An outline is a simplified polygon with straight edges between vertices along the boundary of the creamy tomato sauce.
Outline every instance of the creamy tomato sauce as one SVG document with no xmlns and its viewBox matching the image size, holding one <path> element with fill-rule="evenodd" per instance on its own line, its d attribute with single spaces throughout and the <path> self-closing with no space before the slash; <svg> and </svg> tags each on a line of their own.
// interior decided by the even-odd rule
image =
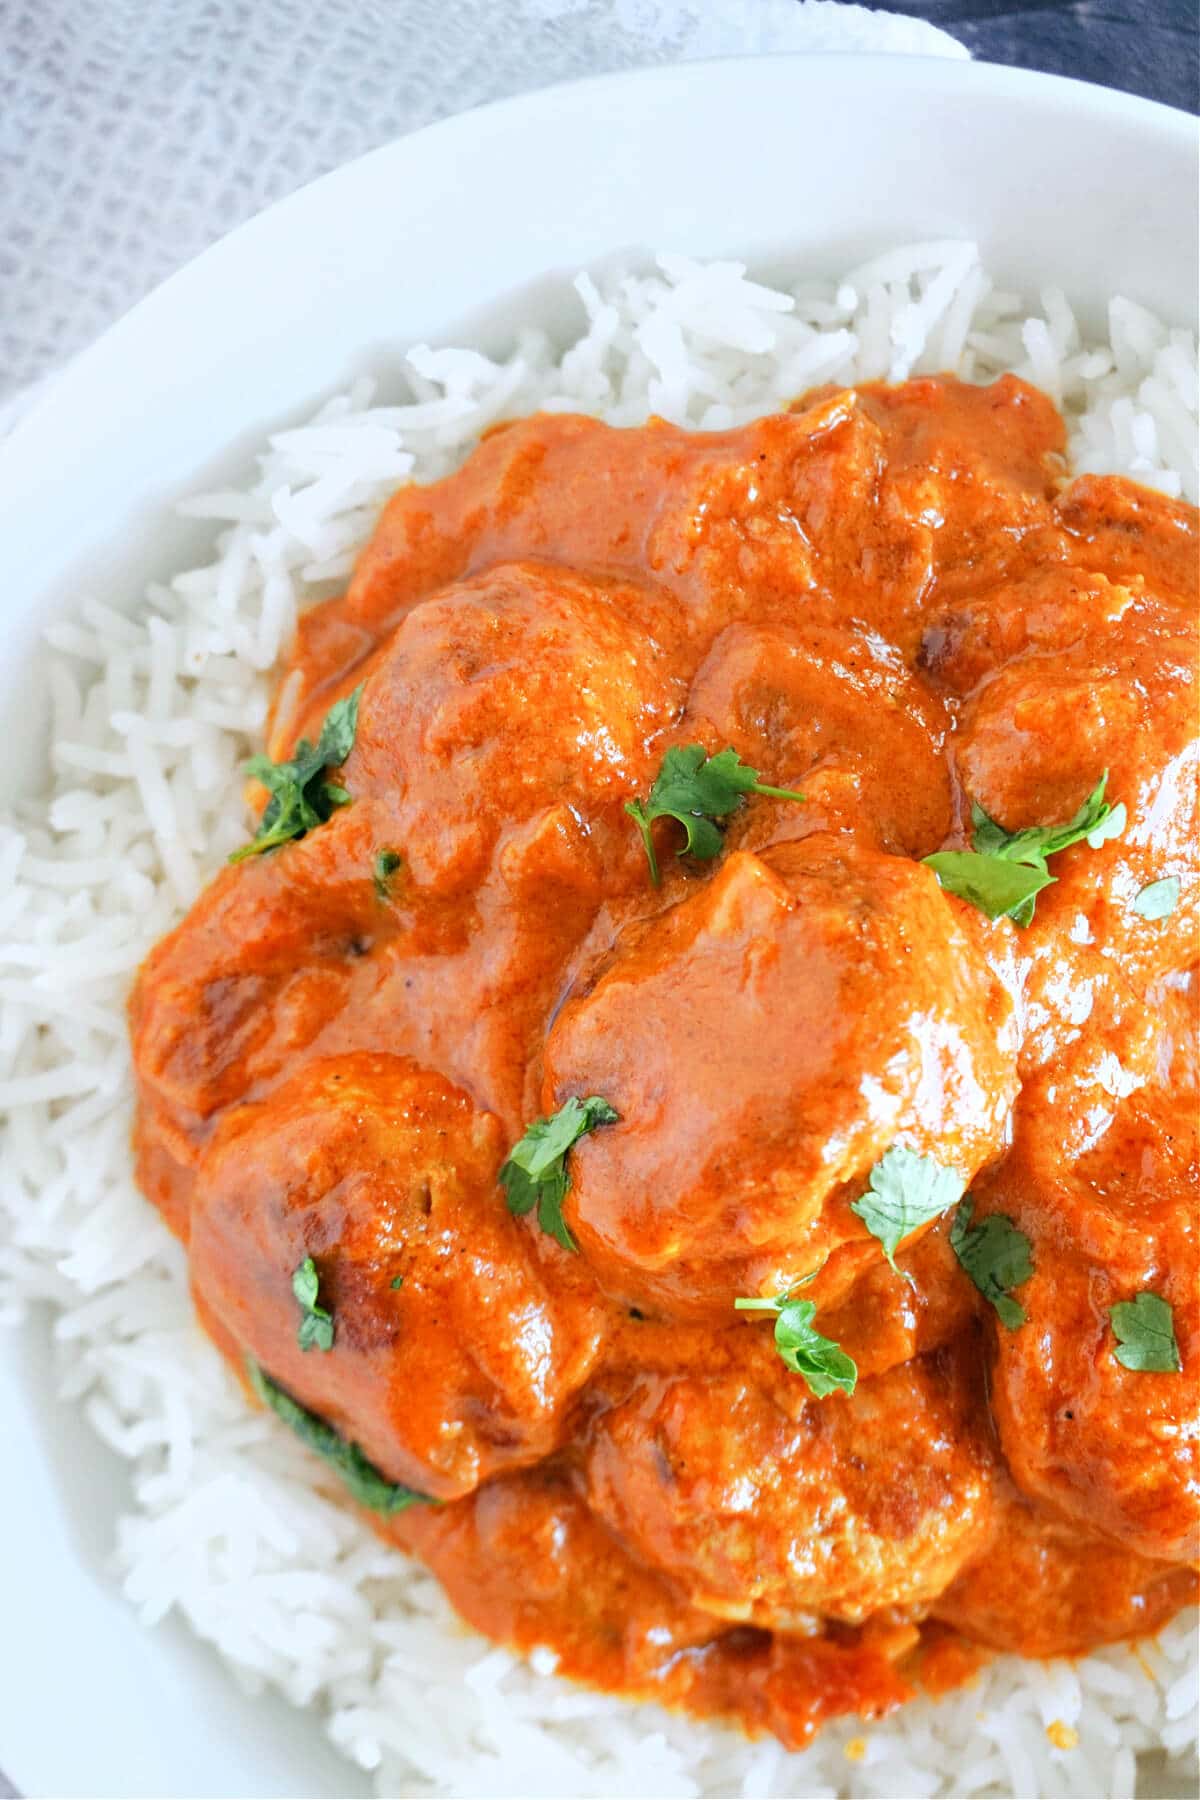
<svg viewBox="0 0 1200 1800">
<path fill-rule="evenodd" d="M 1063 424 L 1047 398 L 1012 377 L 984 389 L 936 378 L 810 395 L 790 412 L 720 435 L 541 416 L 495 430 L 456 476 L 394 496 L 344 595 L 308 613 L 278 695 L 270 751 L 279 760 L 359 686 L 357 732 L 335 780 L 350 798 L 315 830 L 224 871 L 143 967 L 132 1005 L 140 1182 L 189 1247 L 195 1298 L 212 1336 L 427 1502 L 374 1523 L 433 1567 L 465 1619 L 506 1644 L 551 1647 L 568 1675 L 804 1740 L 832 1713 L 875 1713 L 964 1676 L 987 1649 L 1050 1656 L 1153 1630 L 1194 1595 L 1198 1513 L 1195 1002 L 1196 513 L 1119 478 L 1066 479 Z M 973 805 L 1007 831 L 1063 823 L 1105 774 L 1127 820 L 1118 836 L 1061 850 L 1023 928 L 947 890 L 922 857 L 971 846 Z M 894 1271 L 856 1205 L 895 1149 L 953 1171 L 975 1228 L 999 1218 L 1028 1248 L 1007 1319 L 962 1264 L 952 1209 L 901 1235 Z M 761 780 L 805 799 L 750 794 L 724 818 L 720 855 L 697 861 L 670 817 L 653 825 L 661 887 L 625 803 L 647 796 L 669 748 L 736 749 Z M 576 1250 L 507 1205 L 500 1167 L 531 1121 L 588 1095 L 616 1111 L 569 1149 L 563 1221 Z M 813 1303 L 818 1330 L 857 1365 L 857 1387 L 818 1398 L 775 1349 L 771 1317 L 733 1303 L 792 1291 Z M 1181 1367 L 1124 1367 L 1110 1309 L 1149 1293 L 1168 1311 Z M 295 1274 L 309 1257 L 333 1343 L 301 1348 Z M 1179 886 L 1168 912 L 1138 900 L 1160 881 Z"/>
</svg>

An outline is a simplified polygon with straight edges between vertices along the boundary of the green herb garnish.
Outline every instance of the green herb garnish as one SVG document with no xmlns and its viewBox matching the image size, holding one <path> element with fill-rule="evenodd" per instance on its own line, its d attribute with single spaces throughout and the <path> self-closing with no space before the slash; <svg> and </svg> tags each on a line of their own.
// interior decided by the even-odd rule
<svg viewBox="0 0 1200 1800">
<path fill-rule="evenodd" d="M 266 852 L 303 835 L 328 820 L 334 811 L 351 801 L 345 789 L 324 779 L 327 770 L 341 766 L 349 755 L 356 735 L 358 709 L 362 685 L 329 708 L 315 749 L 306 738 L 300 741 L 292 758 L 276 764 L 262 754 L 246 763 L 246 772 L 268 789 L 270 796 L 253 840 L 230 855 L 231 864 Z"/>
<path fill-rule="evenodd" d="M 1047 871 L 974 852 L 938 852 L 922 860 L 936 872 L 941 886 L 961 899 L 968 901 L 992 919 L 1007 917 L 1021 927 L 1031 922 L 1036 895 L 1055 880 Z"/>
<path fill-rule="evenodd" d="M 785 1293 L 766 1298 L 752 1297 L 735 1299 L 735 1309 L 744 1312 L 762 1312 L 775 1314 L 774 1341 L 784 1365 L 802 1377 L 815 1397 L 821 1400 L 838 1388 L 848 1395 L 854 1394 L 857 1378 L 857 1364 L 835 1343 L 814 1328 L 815 1303 L 794 1298 L 795 1291 L 815 1278 L 816 1270 Z"/>
<path fill-rule="evenodd" d="M 1025 1309 L 1010 1296 L 1012 1290 L 1030 1278 L 1034 1270 L 1030 1241 L 1006 1215 L 990 1214 L 978 1225 L 972 1225 L 973 1202 L 969 1196 L 960 1204 L 951 1228 L 950 1245 L 963 1269 L 980 1292 L 992 1304 L 1001 1322 L 1012 1331 L 1027 1321 Z"/>
<path fill-rule="evenodd" d="M 1147 921 L 1155 921 L 1169 916 L 1177 907 L 1180 896 L 1180 879 L 1176 876 L 1169 876 L 1148 884 L 1142 888 L 1133 900 L 1133 910 Z"/>
<path fill-rule="evenodd" d="M 961 1196 L 964 1184 L 957 1172 L 900 1146 L 892 1146 L 872 1169 L 868 1182 L 868 1192 L 850 1207 L 879 1241 L 890 1264 L 899 1275 L 894 1251 L 903 1239 L 920 1226 L 944 1214 Z"/>
<path fill-rule="evenodd" d="M 1119 835 L 1127 823 L 1124 803 L 1112 807 L 1103 800 L 1108 774 L 1106 770 L 1082 807 L 1063 826 L 1031 827 L 1010 834 L 977 805 L 972 805 L 973 850 L 964 852 L 938 852 L 923 859 L 925 865 L 933 868 L 943 888 L 974 905 L 992 919 L 1007 917 L 1022 928 L 1032 921 L 1037 894 L 1056 880 L 1047 869 L 1047 858 L 1085 839 L 1092 849 Z"/>
<path fill-rule="evenodd" d="M 391 1290 L 398 1290 L 402 1288 L 404 1283 L 404 1275 L 401 1274 L 394 1277 L 389 1284 Z"/>
<path fill-rule="evenodd" d="M 672 817 L 685 829 L 686 841 L 679 855 L 688 854 L 707 861 L 720 853 L 724 836 L 715 821 L 726 819 L 749 793 L 802 802 L 804 794 L 759 783 L 757 771 L 742 763 L 737 752 L 730 747 L 709 758 L 700 743 L 668 749 L 646 800 L 626 802 L 625 810 L 638 826 L 655 886 L 660 885 L 661 876 L 651 830 L 654 819 Z"/>
<path fill-rule="evenodd" d="M 1150 1372 L 1180 1372 L 1182 1364 L 1175 1334 L 1172 1306 L 1153 1292 L 1143 1291 L 1131 1301 L 1117 1303 L 1109 1308 L 1109 1315 L 1119 1347 L 1112 1352 L 1116 1360 L 1128 1370 Z"/>
<path fill-rule="evenodd" d="M 309 1255 L 295 1270 L 292 1277 L 292 1290 L 304 1313 L 298 1331 L 299 1346 L 304 1352 L 314 1348 L 324 1351 L 333 1349 L 334 1327 L 332 1313 L 318 1304 L 319 1278 L 313 1258 Z"/>
<path fill-rule="evenodd" d="M 390 898 L 390 878 L 401 867 L 403 859 L 399 853 L 389 848 L 383 848 L 376 854 L 373 867 L 373 883 L 376 894 L 384 902 Z"/>
<path fill-rule="evenodd" d="M 331 1465 L 359 1505 L 381 1515 L 394 1515 L 417 1503 L 438 1504 L 430 1497 L 401 1484 L 390 1482 L 364 1455 L 357 1445 L 344 1439 L 324 1420 L 304 1407 L 274 1381 L 253 1361 L 247 1359 L 247 1368 L 251 1385 L 261 1401 L 286 1422 L 302 1441 Z"/>
<path fill-rule="evenodd" d="M 604 1099 L 594 1096 L 581 1101 L 573 1096 L 554 1115 L 532 1121 L 499 1170 L 499 1181 L 505 1187 L 509 1212 L 522 1217 L 536 1205 L 539 1226 L 569 1252 L 578 1248 L 562 1215 L 562 1206 L 571 1183 L 564 1161 L 572 1145 L 599 1125 L 616 1122 L 619 1115 Z"/>
</svg>

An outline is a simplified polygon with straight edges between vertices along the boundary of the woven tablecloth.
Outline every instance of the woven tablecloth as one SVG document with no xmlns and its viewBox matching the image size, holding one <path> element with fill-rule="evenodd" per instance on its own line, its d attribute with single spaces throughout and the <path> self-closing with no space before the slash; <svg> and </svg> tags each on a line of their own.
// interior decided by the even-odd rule
<svg viewBox="0 0 1200 1800">
<path fill-rule="evenodd" d="M 868 48 L 967 55 L 955 40 L 926 22 L 823 0 L 0 0 L 0 398 L 17 396 L 72 356 L 167 274 L 243 220 L 310 179 L 400 134 L 467 107 L 560 80 L 653 62 L 727 53 Z"/>
</svg>

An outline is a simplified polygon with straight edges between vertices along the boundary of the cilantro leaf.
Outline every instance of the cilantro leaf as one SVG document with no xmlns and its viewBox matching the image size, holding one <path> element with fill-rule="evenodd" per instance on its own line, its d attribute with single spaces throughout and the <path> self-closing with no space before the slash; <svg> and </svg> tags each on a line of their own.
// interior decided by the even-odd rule
<svg viewBox="0 0 1200 1800">
<path fill-rule="evenodd" d="M 1170 1304 L 1152 1292 L 1142 1291 L 1131 1301 L 1117 1303 L 1109 1308 L 1109 1315 L 1119 1347 L 1112 1352 L 1116 1360 L 1128 1370 L 1148 1372 L 1180 1372 L 1182 1365 L 1174 1329 L 1173 1310 Z"/>
<path fill-rule="evenodd" d="M 868 1182 L 868 1192 L 850 1207 L 879 1241 L 890 1264 L 898 1275 L 894 1250 L 916 1228 L 945 1213 L 961 1196 L 964 1184 L 957 1172 L 900 1146 L 892 1146 L 872 1169 Z"/>
<path fill-rule="evenodd" d="M 283 843 L 302 836 L 328 820 L 336 809 L 349 803 L 351 797 L 344 788 L 323 779 L 326 771 L 340 766 L 349 755 L 356 735 L 358 709 L 362 685 L 329 708 L 316 747 L 302 738 L 291 759 L 276 764 L 261 754 L 246 763 L 246 772 L 266 787 L 270 796 L 253 840 L 229 855 L 231 864 L 271 850 Z"/>
<path fill-rule="evenodd" d="M 1010 834 L 977 805 L 972 806 L 973 843 L 977 851 L 1044 868 L 1046 858 L 1084 840 L 1094 849 L 1120 834 L 1126 823 L 1126 810 L 1122 802 L 1113 808 L 1104 798 L 1108 775 L 1106 770 L 1091 793 L 1073 817 L 1061 826 L 1025 828 Z"/>
<path fill-rule="evenodd" d="M 709 758 L 700 743 L 668 749 L 646 800 L 626 802 L 625 810 L 635 822 L 641 834 L 654 885 L 659 886 L 661 877 L 650 826 L 658 818 L 671 817 L 683 826 L 686 836 L 680 855 L 687 854 L 708 861 L 720 853 L 724 838 L 716 822 L 729 816 L 749 793 L 803 802 L 804 794 L 759 783 L 757 771 L 742 763 L 737 752 L 730 747 Z"/>
<path fill-rule="evenodd" d="M 1032 915 L 1032 903 L 1038 892 L 1054 881 L 1048 872 L 1008 861 L 998 856 L 978 854 L 974 852 L 937 852 L 922 861 L 934 870 L 943 888 L 974 905 L 992 919 L 1006 916 L 1024 925 Z"/>
<path fill-rule="evenodd" d="M 375 858 L 373 868 L 373 882 L 376 894 L 381 900 L 386 901 L 390 896 L 390 878 L 402 865 L 403 859 L 399 853 L 389 848 L 384 848 L 379 850 Z"/>
<path fill-rule="evenodd" d="M 402 1484 L 389 1482 L 377 1467 L 368 1460 L 357 1445 L 344 1439 L 324 1420 L 304 1407 L 273 1381 L 255 1362 L 247 1359 L 247 1370 L 251 1385 L 261 1401 L 287 1423 L 306 1445 L 328 1462 L 345 1484 L 352 1497 L 360 1506 L 383 1515 L 394 1515 L 417 1503 L 438 1504 L 432 1498 Z"/>
<path fill-rule="evenodd" d="M 770 1298 L 737 1298 L 734 1304 L 737 1311 L 774 1313 L 775 1317 L 774 1339 L 777 1350 L 786 1367 L 802 1376 L 813 1395 L 820 1400 L 837 1389 L 852 1396 L 857 1382 L 857 1366 L 834 1340 L 826 1337 L 815 1328 L 816 1305 L 812 1302 L 794 1299 L 794 1289 Z M 810 1275 L 795 1286 L 802 1286 L 815 1277 Z"/>
<path fill-rule="evenodd" d="M 1127 821 L 1125 804 L 1109 805 L 1104 798 L 1108 775 L 1106 770 L 1090 795 L 1072 818 L 1061 826 L 1024 828 L 1010 834 L 977 805 L 972 805 L 972 851 L 937 852 L 922 860 L 935 872 L 942 887 L 979 908 L 991 919 L 1006 917 L 1022 928 L 1032 921 L 1037 893 L 1055 881 L 1047 867 L 1047 858 L 1083 840 L 1093 849 L 1120 834 Z"/>
<path fill-rule="evenodd" d="M 292 1277 L 292 1290 L 303 1311 L 303 1316 L 298 1331 L 298 1342 L 303 1352 L 315 1348 L 325 1351 L 332 1350 L 334 1336 L 333 1314 L 318 1304 L 319 1276 L 313 1259 L 310 1255 L 295 1270 Z"/>
<path fill-rule="evenodd" d="M 1180 896 L 1180 879 L 1176 876 L 1169 876 L 1148 884 L 1142 888 L 1133 900 L 1133 910 L 1145 920 L 1154 921 L 1170 916 L 1177 907 Z"/>
<path fill-rule="evenodd" d="M 573 1096 L 553 1115 L 532 1121 L 503 1164 L 497 1177 L 506 1190 L 508 1210 L 522 1217 L 536 1206 L 539 1227 L 570 1252 L 578 1248 L 561 1212 L 571 1182 L 564 1159 L 577 1140 L 600 1125 L 616 1122 L 619 1115 L 607 1101 L 594 1095 L 582 1101 Z"/>
<path fill-rule="evenodd" d="M 990 1214 L 978 1225 L 972 1225 L 973 1201 L 967 1196 L 959 1206 L 950 1231 L 950 1245 L 963 1269 L 980 1292 L 992 1304 L 1001 1322 L 1013 1331 L 1027 1320 L 1025 1309 L 1010 1297 L 1011 1291 L 1032 1276 L 1034 1268 L 1030 1241 L 1006 1215 Z"/>
</svg>

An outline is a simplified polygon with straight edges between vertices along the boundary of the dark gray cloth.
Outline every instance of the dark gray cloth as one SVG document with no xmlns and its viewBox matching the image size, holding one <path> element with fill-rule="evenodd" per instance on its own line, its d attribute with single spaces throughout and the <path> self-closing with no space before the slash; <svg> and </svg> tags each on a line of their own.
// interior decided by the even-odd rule
<svg viewBox="0 0 1200 1800">
<path fill-rule="evenodd" d="M 1196 0 L 1022 0 L 878 0 L 866 0 L 873 10 L 887 10 L 925 19 L 957 36 L 978 59 L 1061 74 L 1133 93 L 1194 112 L 1200 109 L 1200 6 Z"/>
</svg>

